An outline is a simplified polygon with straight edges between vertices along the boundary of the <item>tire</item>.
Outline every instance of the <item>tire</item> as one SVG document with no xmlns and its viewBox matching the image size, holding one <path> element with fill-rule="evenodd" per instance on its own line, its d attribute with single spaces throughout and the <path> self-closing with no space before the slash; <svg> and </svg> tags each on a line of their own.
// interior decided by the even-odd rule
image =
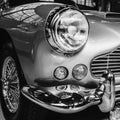
<svg viewBox="0 0 120 120">
<path fill-rule="evenodd" d="M 5 44 L 0 51 L 0 120 L 44 120 L 45 116 L 46 116 L 46 112 L 47 110 L 33 103 L 23 96 L 21 92 L 22 87 L 26 84 L 22 70 L 19 63 L 18 58 L 16 54 L 15 50 L 12 44 L 10 42 L 9 44 Z"/>
<path fill-rule="evenodd" d="M 24 81 L 23 83 L 23 74 L 21 72 L 20 66 L 18 60 L 18 59 L 14 50 L 13 46 L 9 44 L 8 45 L 6 44 L 0 52 L 0 118 L 1 116 L 0 120 L 21 120 L 21 116 L 24 112 L 25 114 L 25 108 L 23 113 L 23 111 L 22 105 L 26 105 L 25 99 L 21 93 L 21 91 L 20 91 L 22 87 L 25 83 Z"/>
</svg>

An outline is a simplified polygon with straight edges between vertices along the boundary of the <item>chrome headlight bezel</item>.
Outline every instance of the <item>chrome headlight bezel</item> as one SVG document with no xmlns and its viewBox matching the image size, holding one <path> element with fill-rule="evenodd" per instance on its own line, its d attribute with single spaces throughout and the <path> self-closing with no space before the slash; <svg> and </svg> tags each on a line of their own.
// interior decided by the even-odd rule
<svg viewBox="0 0 120 120">
<path fill-rule="evenodd" d="M 67 54 L 73 54 L 78 53 L 81 49 L 86 43 L 88 38 L 89 30 L 89 23 L 86 17 L 81 11 L 76 8 L 70 6 L 66 7 L 67 6 L 63 7 L 57 7 L 55 8 L 51 11 L 50 12 L 46 20 L 46 22 L 45 31 L 47 40 L 54 50 L 60 53 Z M 66 20 L 69 20 L 69 22 L 70 22 L 66 29 L 63 29 L 64 32 L 64 30 L 68 31 L 65 33 L 65 31 L 63 36 L 61 35 L 64 33 L 60 31 L 60 26 L 61 25 L 57 25 L 62 21 L 63 22 L 61 26 L 63 25 L 64 21 L 64 19 L 67 24 Z M 74 31 L 76 32 L 75 34 L 76 36 L 74 38 L 76 39 L 73 39 L 73 36 L 72 37 Z M 77 25 L 79 26 L 71 25 L 75 23 L 75 22 L 79 24 Z M 80 34 L 84 40 L 79 39 Z M 70 20 L 67 17 L 72 15 L 74 16 L 69 18 L 71 19 Z M 85 33 L 85 36 L 84 37 L 81 33 L 82 31 L 84 35 Z M 61 32 L 60 35 L 58 33 L 59 31 Z M 83 20 L 82 22 L 79 20 Z M 74 18 L 72 17 L 77 17 L 75 18 L 73 19 Z M 65 25 L 63 26 L 67 27 Z M 84 30 L 81 29 L 85 28 L 84 29 Z M 68 16 L 66 17 L 67 14 Z M 84 25 L 79 25 L 82 24 Z"/>
</svg>

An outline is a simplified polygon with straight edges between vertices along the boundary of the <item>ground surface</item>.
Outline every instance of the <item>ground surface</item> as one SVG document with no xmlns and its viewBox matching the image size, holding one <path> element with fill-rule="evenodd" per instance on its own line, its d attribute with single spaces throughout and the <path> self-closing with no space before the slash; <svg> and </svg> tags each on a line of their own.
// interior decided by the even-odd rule
<svg viewBox="0 0 120 120">
<path fill-rule="evenodd" d="M 94 106 L 83 111 L 78 113 L 70 114 L 61 114 L 47 110 L 31 102 L 30 107 L 31 105 L 30 109 L 29 108 L 29 106 L 23 106 L 28 108 L 28 111 L 30 111 L 29 114 L 31 116 L 28 116 L 27 119 L 26 119 L 25 120 L 107 120 L 106 118 L 107 116 L 107 114 L 101 114 L 101 113 L 98 108 L 97 106 Z M 1 106 L 0 107 L 0 120 L 6 120 L 3 117 L 1 113 L 2 113 Z M 22 119 L 20 120 L 24 120 L 24 119 L 24 118 L 26 118 L 26 116 L 26 114 L 24 114 L 25 116 L 22 116 Z M 37 119 L 35 117 L 33 116 L 37 116 Z M 29 110 L 31 109 L 32 108 L 32 110 Z"/>
</svg>

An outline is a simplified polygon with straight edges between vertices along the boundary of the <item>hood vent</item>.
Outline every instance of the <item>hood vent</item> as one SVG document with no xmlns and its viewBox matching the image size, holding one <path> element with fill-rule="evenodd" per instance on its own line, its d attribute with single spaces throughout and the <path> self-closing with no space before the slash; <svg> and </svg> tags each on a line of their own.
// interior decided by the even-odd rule
<svg viewBox="0 0 120 120">
<path fill-rule="evenodd" d="M 108 19 L 110 19 L 119 18 L 120 20 L 120 13 L 114 13 L 110 12 L 112 13 L 106 13 L 105 17 Z"/>
</svg>

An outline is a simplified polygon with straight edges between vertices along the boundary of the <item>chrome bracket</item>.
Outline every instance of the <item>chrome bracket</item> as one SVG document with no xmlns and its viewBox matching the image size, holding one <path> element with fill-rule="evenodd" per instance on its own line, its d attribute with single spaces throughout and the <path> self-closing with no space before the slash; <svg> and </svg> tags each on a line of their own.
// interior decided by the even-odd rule
<svg viewBox="0 0 120 120">
<path fill-rule="evenodd" d="M 104 74 L 103 73 L 102 77 L 100 81 L 100 85 L 101 83 L 105 85 L 105 91 L 103 97 L 102 95 L 102 100 L 100 104 L 99 105 L 100 110 L 103 112 L 107 112 L 111 111 L 114 107 L 115 103 L 115 79 L 114 75 L 110 70 L 106 70 Z"/>
</svg>

